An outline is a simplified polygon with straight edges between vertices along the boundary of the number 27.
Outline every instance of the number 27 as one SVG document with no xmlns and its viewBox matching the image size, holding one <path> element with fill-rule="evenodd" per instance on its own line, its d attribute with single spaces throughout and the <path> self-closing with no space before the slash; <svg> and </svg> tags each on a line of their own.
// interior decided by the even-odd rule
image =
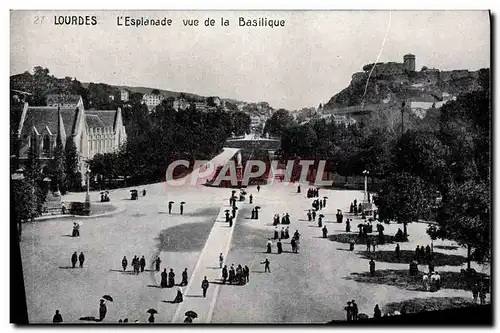
<svg viewBox="0 0 500 333">
<path fill-rule="evenodd" d="M 42 24 L 44 20 L 45 16 L 35 16 L 34 20 L 34 24 Z"/>
</svg>

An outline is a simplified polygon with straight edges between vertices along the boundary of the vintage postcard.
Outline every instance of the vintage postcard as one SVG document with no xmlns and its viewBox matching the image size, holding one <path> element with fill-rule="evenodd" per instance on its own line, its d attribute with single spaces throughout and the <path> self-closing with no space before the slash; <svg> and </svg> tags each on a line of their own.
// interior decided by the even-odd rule
<svg viewBox="0 0 500 333">
<path fill-rule="evenodd" d="M 491 223 L 491 15 L 489 11 L 400 11 L 273 11 L 11 10 L 10 15 L 10 186 L 11 272 L 12 322 L 35 324 L 345 324 L 492 324 L 491 268 L 492 246 Z"/>
</svg>

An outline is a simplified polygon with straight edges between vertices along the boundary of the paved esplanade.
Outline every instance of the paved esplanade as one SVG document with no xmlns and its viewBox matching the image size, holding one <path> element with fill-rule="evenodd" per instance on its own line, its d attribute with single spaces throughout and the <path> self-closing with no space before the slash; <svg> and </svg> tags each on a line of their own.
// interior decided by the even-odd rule
<svg viewBox="0 0 500 333">
<path fill-rule="evenodd" d="M 225 209 L 231 209 L 228 196 L 221 208 L 196 265 L 188 280 L 188 284 L 184 290 L 184 298 L 183 302 L 179 304 L 175 313 L 172 319 L 172 323 L 182 323 L 185 318 L 184 313 L 190 310 L 195 311 L 198 315 L 197 322 L 209 323 L 216 303 L 219 288 L 219 284 L 210 284 L 206 297 L 203 300 L 201 285 L 205 275 L 208 281 L 213 281 L 221 276 L 221 271 L 219 268 L 219 255 L 222 253 L 225 259 L 229 251 L 234 227 L 229 227 L 229 225 L 225 220 Z M 223 152 L 211 160 L 215 170 L 219 165 L 223 165 L 228 162 L 239 149 L 225 148 Z M 161 317 L 161 308 L 167 305 L 166 304 L 162 302 L 157 306 L 160 311 L 158 322 L 168 321 L 170 319 Z M 186 182 L 191 182 L 191 176 L 196 173 L 192 173 L 185 177 Z M 233 221 L 235 222 L 238 215 L 238 211 L 236 211 L 236 215 Z"/>
</svg>

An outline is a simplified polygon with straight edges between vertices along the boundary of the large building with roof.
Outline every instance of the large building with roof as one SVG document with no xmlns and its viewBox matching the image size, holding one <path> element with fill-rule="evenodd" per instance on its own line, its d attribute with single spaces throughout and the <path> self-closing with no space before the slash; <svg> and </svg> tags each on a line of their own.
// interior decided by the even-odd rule
<svg viewBox="0 0 500 333">
<path fill-rule="evenodd" d="M 116 110 L 85 110 L 81 96 L 75 95 L 48 95 L 47 100 L 47 106 L 30 106 L 25 102 L 21 117 L 18 132 L 20 143 L 20 149 L 19 154 L 21 162 L 27 159 L 30 147 L 35 145 L 40 159 L 44 167 L 54 156 L 54 151 L 56 147 L 57 135 L 59 132 L 64 145 L 70 137 L 74 141 L 80 158 L 80 171 L 84 176 L 86 168 L 86 161 L 100 153 L 110 153 L 118 150 L 126 142 L 126 133 L 120 108 Z"/>
</svg>

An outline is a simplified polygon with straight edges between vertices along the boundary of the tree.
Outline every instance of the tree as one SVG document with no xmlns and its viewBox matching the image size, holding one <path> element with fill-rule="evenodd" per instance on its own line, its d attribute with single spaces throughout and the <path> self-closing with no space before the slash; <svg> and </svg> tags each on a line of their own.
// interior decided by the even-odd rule
<svg viewBox="0 0 500 333">
<path fill-rule="evenodd" d="M 54 156 L 50 163 L 50 169 L 52 177 L 52 185 L 55 190 L 59 189 L 63 195 L 66 193 L 66 186 L 65 163 L 65 154 L 61 136 L 59 132 L 56 139 L 56 146 L 54 150 Z"/>
<path fill-rule="evenodd" d="M 404 234 L 407 238 L 407 224 L 418 219 L 426 216 L 435 202 L 435 189 L 432 185 L 427 183 L 419 177 L 408 173 L 400 173 L 389 177 L 384 180 L 374 199 L 374 203 L 378 207 L 381 219 L 392 219 L 404 224 Z"/>
<path fill-rule="evenodd" d="M 160 95 L 160 91 L 157 89 L 153 89 L 151 93 L 151 94 L 156 95 Z"/>
<path fill-rule="evenodd" d="M 264 129 L 264 132 L 276 136 L 280 136 L 284 133 L 285 129 L 291 127 L 295 122 L 295 121 L 288 111 L 283 109 L 280 109 L 273 114 L 266 122 Z"/>
<path fill-rule="evenodd" d="M 490 210 L 491 201 L 489 183 L 481 182 L 480 184 L 470 180 L 462 184 L 455 184 L 451 185 L 448 195 L 442 203 L 438 213 L 438 228 L 433 230 L 428 230 L 429 235 L 443 239 L 450 239 L 455 241 L 460 245 L 466 247 L 468 251 L 467 260 L 467 266 L 469 270 L 472 258 L 479 262 L 489 259 L 491 254 L 491 234 L 490 225 L 491 221 Z"/>
<path fill-rule="evenodd" d="M 20 236 L 22 228 L 22 222 L 30 220 L 35 217 L 39 215 L 37 208 L 37 199 L 35 194 L 35 190 L 32 184 L 26 179 L 20 179 L 11 181 L 11 201 L 16 203 L 11 207 L 14 211 L 12 215 L 16 217 L 17 221 L 15 221 L 19 236 Z"/>
<path fill-rule="evenodd" d="M 64 160 L 65 166 L 65 171 L 67 182 L 68 189 L 73 191 L 77 190 L 81 188 L 81 184 L 82 176 L 79 170 L 79 157 L 76 145 L 72 136 L 67 138 L 65 149 L 65 156 Z"/>
</svg>

